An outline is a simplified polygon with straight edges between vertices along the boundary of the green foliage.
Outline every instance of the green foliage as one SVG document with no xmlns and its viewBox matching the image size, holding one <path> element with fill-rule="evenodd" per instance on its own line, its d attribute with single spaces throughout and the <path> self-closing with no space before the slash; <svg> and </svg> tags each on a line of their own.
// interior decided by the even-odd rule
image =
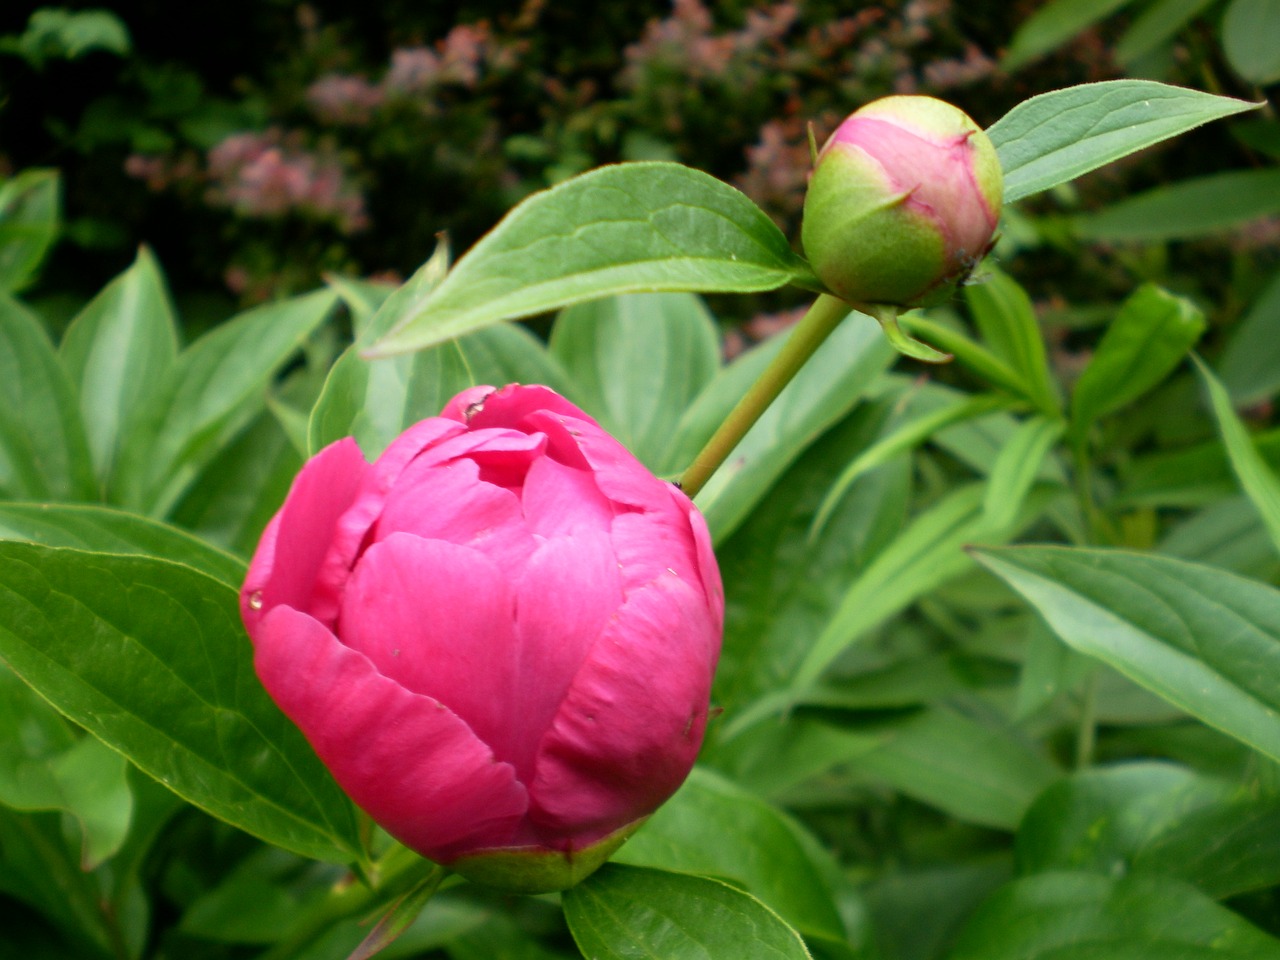
<svg viewBox="0 0 1280 960">
<path fill-rule="evenodd" d="M 869 316 L 851 315 L 783 391 L 697 498 L 715 538 L 727 596 L 725 641 L 702 765 L 607 867 L 561 897 L 511 900 L 454 878 L 421 910 L 436 875 L 361 818 L 258 684 L 236 606 L 247 559 L 306 454 L 351 435 L 369 458 L 459 390 L 481 383 L 544 382 L 584 406 L 662 476 L 677 477 L 788 340 L 765 320 L 732 330 L 732 312 L 781 286 L 814 286 L 757 179 L 742 192 L 669 159 L 689 155 L 722 161 L 791 101 L 819 106 L 884 85 L 852 19 L 815 33 L 826 8 L 746 10 L 730 25 L 691 2 L 656 23 L 601 94 L 533 85 L 530 129 L 495 131 L 486 116 L 539 67 L 517 66 L 530 27 L 502 19 L 425 51 L 457 73 L 421 95 L 319 120 L 304 90 L 343 65 L 331 31 L 304 28 L 314 45 L 239 102 L 210 100 L 199 76 L 139 60 L 130 67 L 154 111 L 97 99 L 64 143 L 196 157 L 189 184 L 209 173 L 205 151 L 249 128 L 288 170 L 308 156 L 341 179 L 422 152 L 424 166 L 394 183 L 437 183 L 447 167 L 477 222 L 543 186 L 451 268 L 447 243 L 403 285 L 331 275 L 324 290 L 251 308 L 202 335 L 148 247 L 88 303 L 58 312 L 37 279 L 62 223 L 56 174 L 21 172 L 0 186 L 0 910 L 0 954 L 59 957 L 339 958 L 383 945 L 381 956 L 545 960 L 578 956 L 898 960 L 1279 957 L 1280 819 L 1280 561 L 1274 251 L 1249 239 L 1275 194 L 1266 115 L 1232 146 L 1086 178 L 1104 164 L 1252 107 L 1275 64 L 1258 37 L 1271 5 L 1231 0 L 1209 26 L 1237 79 L 1216 96 L 1154 82 L 1160 59 L 1206 25 L 1204 2 L 1161 0 L 1125 11 L 1109 2 L 1047 4 L 1014 35 L 1008 62 L 1049 64 L 1071 36 L 1119 36 L 1118 61 L 1144 76 L 1071 86 L 1022 102 L 991 126 L 1013 199 L 999 255 L 952 304 L 901 318 L 908 333 L 956 355 L 950 367 L 922 369 L 898 358 Z M 239 210 L 237 256 L 262 243 L 266 274 L 301 249 L 295 281 L 348 256 L 338 192 L 329 206 Z M 288 88 L 316 137 L 262 134 Z M 884 55 L 915 49 L 897 9 L 882 13 Z M 68 68 L 72 33 L 56 32 L 41 70 Z M 641 160 L 568 179 L 599 159 Z M 559 309 L 530 330 L 509 321 Z M 424 37 L 445 32 L 419 10 Z M 363 154 L 320 146 L 323 133 Z"/>
</svg>

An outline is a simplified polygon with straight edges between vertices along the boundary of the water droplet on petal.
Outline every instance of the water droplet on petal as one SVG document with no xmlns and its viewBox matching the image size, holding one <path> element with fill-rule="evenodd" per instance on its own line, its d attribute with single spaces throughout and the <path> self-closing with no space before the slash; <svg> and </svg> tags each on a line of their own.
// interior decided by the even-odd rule
<svg viewBox="0 0 1280 960">
<path fill-rule="evenodd" d="M 261 591 L 255 591 L 250 596 L 248 602 L 249 608 L 256 611 L 262 609 L 263 605 L 263 597 Z"/>
</svg>

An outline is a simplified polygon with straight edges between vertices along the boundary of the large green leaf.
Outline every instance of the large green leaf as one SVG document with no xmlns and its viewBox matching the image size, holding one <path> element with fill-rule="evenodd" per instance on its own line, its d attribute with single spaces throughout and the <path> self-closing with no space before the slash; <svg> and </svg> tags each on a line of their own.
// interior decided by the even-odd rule
<svg viewBox="0 0 1280 960">
<path fill-rule="evenodd" d="M 1127 5 L 1132 0 L 1052 0 L 1037 9 L 1018 29 L 1001 61 L 1001 67 L 1012 71 L 1024 66 L 1065 43 L 1089 26 Z"/>
<path fill-rule="evenodd" d="M 80 504 L 0 503 L 0 539 L 28 541 L 52 547 L 69 547 L 92 552 L 150 556 L 188 565 L 238 590 L 247 569 L 244 563 L 185 531 L 141 516 L 111 508 Z"/>
<path fill-rule="evenodd" d="M 1088 240 L 1145 242 L 1193 238 L 1217 233 L 1260 218 L 1280 214 L 1280 167 L 1253 170 L 1239 170 L 1213 174 L 1155 188 L 1119 202 L 1098 213 L 1079 217 L 1073 222 L 1079 235 Z"/>
<path fill-rule="evenodd" d="M 707 960 L 711 958 L 750 958 L 754 960 L 807 960 L 810 956 L 800 936 L 777 915 L 753 897 L 717 880 L 636 867 L 606 865 L 586 880 L 563 894 L 565 917 L 582 954 L 595 960 L 636 960 L 643 957 L 665 960 Z"/>
<path fill-rule="evenodd" d="M 62 500 L 91 499 L 95 494 L 88 443 L 76 401 L 74 388 L 39 319 L 19 303 L 0 292 L 0 493 L 11 498 Z"/>
<path fill-rule="evenodd" d="M 686 293 L 652 293 L 609 298 L 567 308 L 558 317 L 551 333 L 550 350 L 567 372 L 583 405 L 643 462 L 657 473 L 671 474 L 688 465 L 674 461 L 672 439 L 680 419 L 696 397 L 720 369 L 720 349 L 714 321 L 699 297 Z"/>
<path fill-rule="evenodd" d="M 1097 419 L 1122 408 L 1142 396 L 1168 376 L 1196 343 L 1206 327 L 1204 315 L 1190 301 L 1173 295 L 1152 284 L 1145 284 L 1125 301 L 1100 341 L 1092 358 L 1077 382 L 1072 395 L 1073 429 L 1083 432 Z"/>
<path fill-rule="evenodd" d="M 1185 880 L 1216 900 L 1280 883 L 1280 798 L 1254 785 L 1235 784 L 1172 764 L 1146 761 L 1082 771 L 1049 787 L 1037 798 L 1020 825 L 1017 838 L 1018 865 L 1022 874 L 1078 868 L 1114 877 L 1142 872 Z"/>
<path fill-rule="evenodd" d="M 1164 877 L 1136 876 L 1119 878 L 1081 872 L 1055 872 L 1017 880 L 1000 889 L 981 906 L 967 924 L 946 960 L 1176 960 L 1273 960 L 1280 955 L 1280 943 L 1184 883 Z"/>
<path fill-rule="evenodd" d="M 1015 107 L 986 131 L 996 147 L 1004 173 L 1004 202 L 1011 202 L 1051 188 L 1143 148 L 1178 135 L 1210 121 L 1257 108 L 1256 104 L 1149 81 L 1126 79 L 1078 85 L 1035 96 Z"/>
<path fill-rule="evenodd" d="M 178 351 L 175 318 L 160 268 L 148 249 L 143 247 L 132 265 L 108 284 L 73 320 L 61 344 L 61 357 L 79 390 L 80 404 L 99 485 L 105 488 L 111 475 L 124 427 L 145 406 L 157 402 L 156 395 L 169 376 Z"/>
<path fill-rule="evenodd" d="M 236 590 L 185 566 L 150 557 L 107 555 L 7 541 L 0 548 L 0 655 L 37 691 L 68 716 L 193 804 L 267 841 L 307 856 L 343 861 L 354 859 L 359 848 L 351 805 L 294 726 L 274 705 L 254 674 L 250 646 L 240 623 Z"/>
<path fill-rule="evenodd" d="M 60 175 L 56 169 L 34 169 L 24 171 L 0 184 L 0 292 L 13 293 L 21 290 L 34 280 L 41 263 L 57 236 L 60 228 Z"/>
<path fill-rule="evenodd" d="M 266 404 L 266 390 L 273 376 L 329 315 L 337 299 L 333 292 L 325 290 L 254 309 L 214 329 L 181 353 L 165 381 L 126 427 L 111 498 L 124 507 L 155 516 L 165 516 L 202 470 Z"/>
<path fill-rule="evenodd" d="M 1280 761 L 1280 590 L 1217 569 L 1163 557 L 1126 552 L 1058 547 L 1019 547 L 1002 550 L 982 549 L 975 556 L 1023 596 L 1069 646 L 1106 662 L 1142 686 L 1220 730 Z"/>
<path fill-rule="evenodd" d="M 412 302 L 388 301 L 382 311 L 395 310 L 394 315 L 375 317 L 374 324 L 391 331 L 374 345 L 373 352 L 383 356 L 433 345 L 503 320 L 516 319 L 615 294 L 654 291 L 754 292 L 775 289 L 789 283 L 816 284 L 808 265 L 791 250 L 785 237 L 765 214 L 737 190 L 701 172 L 672 163 L 644 162 L 607 166 L 572 179 L 524 200 L 454 266 L 437 288 Z"/>
<path fill-rule="evenodd" d="M 798 837 L 801 828 L 766 801 L 701 768 L 696 768 L 682 787 L 615 856 L 615 862 L 718 877 L 738 884 L 767 904 L 800 933 L 834 942 L 845 941 L 846 933 L 825 878 L 807 854 Z"/>
</svg>

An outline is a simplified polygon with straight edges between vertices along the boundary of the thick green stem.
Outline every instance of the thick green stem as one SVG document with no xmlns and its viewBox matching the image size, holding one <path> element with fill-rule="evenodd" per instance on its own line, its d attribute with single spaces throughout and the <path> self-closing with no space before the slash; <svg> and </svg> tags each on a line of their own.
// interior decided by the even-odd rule
<svg viewBox="0 0 1280 960">
<path fill-rule="evenodd" d="M 779 352 L 761 376 L 745 394 L 681 477 L 681 488 L 693 498 L 727 458 L 743 437 L 817 349 L 852 309 L 850 305 L 830 295 L 822 294 L 791 333 Z"/>
</svg>

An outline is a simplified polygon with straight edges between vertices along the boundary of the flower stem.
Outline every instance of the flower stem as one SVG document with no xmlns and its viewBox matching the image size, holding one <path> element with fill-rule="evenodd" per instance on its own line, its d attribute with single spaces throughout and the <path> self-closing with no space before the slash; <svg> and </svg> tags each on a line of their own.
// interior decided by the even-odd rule
<svg viewBox="0 0 1280 960">
<path fill-rule="evenodd" d="M 792 332 L 768 367 L 737 404 L 681 477 L 681 487 L 688 496 L 694 497 L 726 459 L 743 437 L 822 343 L 851 311 L 851 305 L 824 293 L 814 303 Z"/>
<path fill-rule="evenodd" d="M 356 881 L 334 887 L 326 898 L 307 911 L 283 939 L 259 956 L 259 960 L 290 960 L 300 954 L 338 922 L 364 913 L 380 903 L 384 903 L 431 878 L 443 879 L 446 869 L 402 847 L 397 847 L 380 863 L 379 880 L 376 888 Z"/>
</svg>

